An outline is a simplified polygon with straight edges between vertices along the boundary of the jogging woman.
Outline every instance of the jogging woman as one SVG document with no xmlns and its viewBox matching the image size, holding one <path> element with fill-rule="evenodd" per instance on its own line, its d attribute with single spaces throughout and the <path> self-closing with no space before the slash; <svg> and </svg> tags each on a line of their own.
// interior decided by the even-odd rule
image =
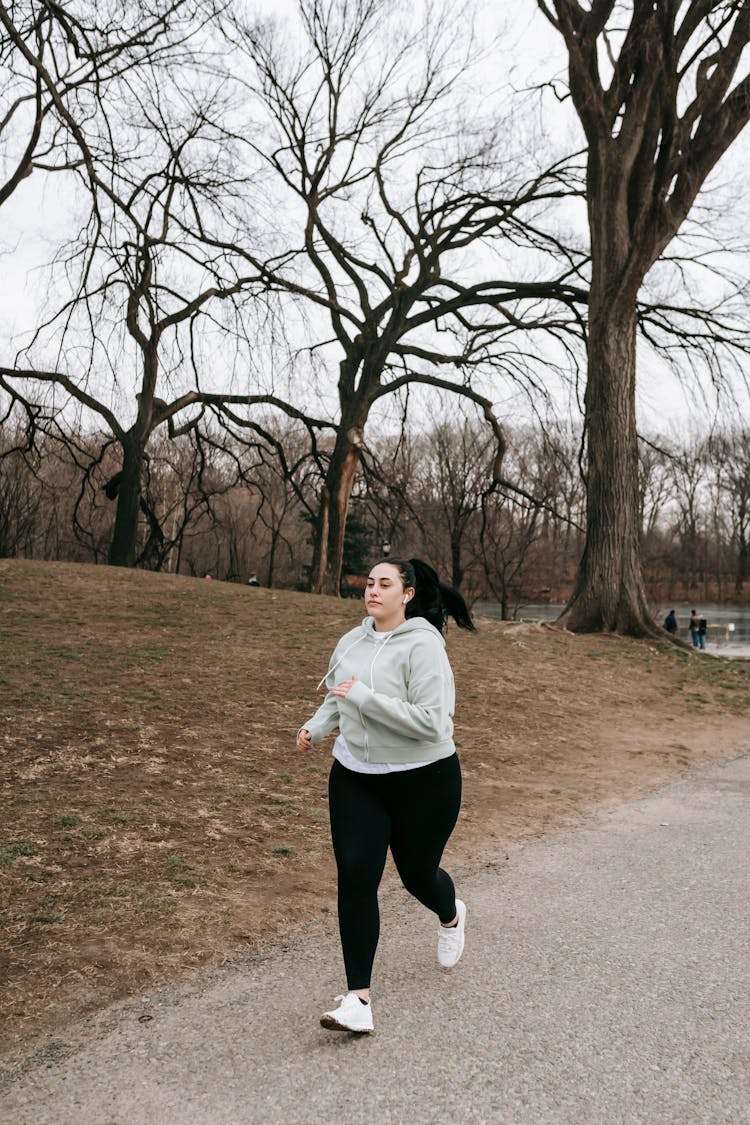
<svg viewBox="0 0 750 1125">
<path fill-rule="evenodd" d="M 298 732 L 297 747 L 305 751 L 338 727 L 329 782 L 330 822 L 338 875 L 338 913 L 347 984 L 338 1007 L 323 1014 L 321 1024 L 328 1029 L 367 1033 L 374 1029 L 370 997 L 371 973 L 379 937 L 378 889 L 389 847 L 404 887 L 439 918 L 437 959 L 446 969 L 455 965 L 463 953 L 466 906 L 457 898 L 451 877 L 438 865 L 457 819 L 461 801 L 461 773 L 453 739 L 454 682 L 441 631 L 449 615 L 463 628 L 474 629 L 465 601 L 454 589 L 439 582 L 435 570 L 418 560 L 387 559 L 378 563 L 368 576 L 365 600 L 369 616 L 338 642 L 324 680 L 329 690 L 319 710 Z"/>
</svg>

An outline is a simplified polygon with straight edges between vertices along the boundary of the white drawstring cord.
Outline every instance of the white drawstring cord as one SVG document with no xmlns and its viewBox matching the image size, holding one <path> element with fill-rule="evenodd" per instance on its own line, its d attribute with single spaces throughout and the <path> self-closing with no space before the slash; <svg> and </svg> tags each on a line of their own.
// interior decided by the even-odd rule
<svg viewBox="0 0 750 1125">
<path fill-rule="evenodd" d="M 361 641 L 367 638 L 364 636 L 360 636 L 347 648 L 333 665 L 328 670 L 316 687 L 316 691 L 320 689 L 326 681 L 328 676 L 337 668 L 351 649 L 355 647 Z M 373 670 L 375 662 L 392 635 L 390 632 L 383 642 L 378 644 L 378 650 L 375 655 L 371 664 L 370 681 L 371 690 L 374 690 L 373 679 Z"/>
<path fill-rule="evenodd" d="M 327 676 L 333 672 L 343 660 L 348 653 L 354 647 L 366 638 L 364 636 L 360 636 L 347 648 L 333 665 L 329 667 L 326 673 L 316 687 L 316 691 L 320 689 L 327 679 Z"/>
</svg>

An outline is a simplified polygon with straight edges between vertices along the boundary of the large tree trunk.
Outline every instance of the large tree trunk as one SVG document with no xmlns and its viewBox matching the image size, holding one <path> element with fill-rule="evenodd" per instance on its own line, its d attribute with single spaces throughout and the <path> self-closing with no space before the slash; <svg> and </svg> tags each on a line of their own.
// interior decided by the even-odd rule
<svg viewBox="0 0 750 1125">
<path fill-rule="evenodd" d="M 637 247 L 633 240 L 631 205 L 627 195 L 627 180 L 617 151 L 609 142 L 589 147 L 587 177 L 592 269 L 588 311 L 587 384 L 585 403 L 587 518 L 585 544 L 571 598 L 559 621 L 574 632 L 614 632 L 643 637 L 656 631 L 646 601 L 641 559 L 642 516 L 635 409 L 637 304 L 638 291 L 652 260 L 648 247 Z"/>
<path fill-rule="evenodd" d="M 272 588 L 275 575 L 275 561 L 277 548 L 280 537 L 280 532 L 272 520 L 271 527 L 271 533 L 268 564 L 267 569 L 266 584 L 268 588 Z"/>
<path fill-rule="evenodd" d="M 119 489 L 115 525 L 109 559 L 110 565 L 134 567 L 137 561 L 137 543 L 139 512 L 146 507 L 142 504 L 144 453 L 152 427 L 154 412 L 154 397 L 158 372 L 158 334 L 139 341 L 143 364 L 143 376 L 141 390 L 136 396 L 138 403 L 138 411 L 136 421 L 123 440 L 123 465 Z M 161 530 L 145 509 L 151 527 L 152 537 L 163 539 Z"/>
<path fill-rule="evenodd" d="M 138 523 L 142 490 L 143 454 L 144 450 L 134 433 L 130 430 L 123 444 L 123 462 L 118 494 L 114 532 L 110 548 L 109 561 L 112 566 L 134 567 L 137 555 L 137 543 Z"/>
<path fill-rule="evenodd" d="M 641 562 L 641 506 L 638 475 L 638 457 L 635 412 L 635 364 L 636 310 L 634 301 L 615 313 L 612 305 L 590 308 L 586 404 L 587 464 L 587 529 L 585 546 L 571 600 L 559 620 L 565 627 L 578 632 L 606 631 L 645 636 L 655 630 L 646 601 Z"/>
<path fill-rule="evenodd" d="M 606 2 L 584 5 L 568 0 L 540 1 L 540 7 L 564 38 L 568 52 L 570 91 L 588 146 L 586 192 L 591 243 L 591 270 L 586 428 L 589 458 L 586 545 L 572 598 L 561 620 L 572 629 L 617 631 L 643 636 L 656 630 L 646 607 L 639 546 L 641 532 L 636 473 L 635 394 L 635 314 L 637 294 L 646 274 L 675 236 L 713 167 L 750 119 L 750 80 L 743 63 L 750 36 L 748 4 L 727 4 L 720 40 L 713 21 L 721 5 L 709 3 L 620 5 Z M 608 59 L 606 84 L 602 82 L 601 60 Z"/>
<path fill-rule="evenodd" d="M 349 503 L 360 461 L 361 430 L 340 426 L 323 488 L 318 516 L 316 523 L 311 583 L 311 592 L 339 596 L 343 558 L 344 540 Z"/>
</svg>

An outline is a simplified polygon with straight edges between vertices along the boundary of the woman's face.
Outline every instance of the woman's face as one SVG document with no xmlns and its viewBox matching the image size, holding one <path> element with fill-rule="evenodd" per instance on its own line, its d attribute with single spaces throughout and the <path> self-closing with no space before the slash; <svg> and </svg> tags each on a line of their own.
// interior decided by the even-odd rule
<svg viewBox="0 0 750 1125">
<path fill-rule="evenodd" d="M 398 568 L 388 563 L 379 563 L 370 572 L 365 593 L 365 600 L 368 611 L 377 625 L 389 625 L 404 618 L 406 606 L 404 599 L 410 599 L 414 592 L 413 588 L 405 589 Z"/>
</svg>

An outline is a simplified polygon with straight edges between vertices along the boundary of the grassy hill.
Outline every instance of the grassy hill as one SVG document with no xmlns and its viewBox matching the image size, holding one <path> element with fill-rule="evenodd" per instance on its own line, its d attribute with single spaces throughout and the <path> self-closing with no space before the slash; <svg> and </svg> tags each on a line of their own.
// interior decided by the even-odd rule
<svg viewBox="0 0 750 1125">
<path fill-rule="evenodd" d="M 2 724 L 0 863 L 2 890 L 2 1039 L 9 1050 L 119 997 L 251 949 L 313 915 L 334 910 L 335 877 L 328 839 L 326 791 L 330 743 L 303 757 L 294 748 L 295 731 L 317 706 L 316 687 L 337 637 L 364 615 L 362 603 L 109 568 L 0 560 L 0 720 Z M 500 854 L 505 841 L 561 828 L 608 801 L 644 792 L 697 763 L 750 749 L 750 663 L 716 659 L 660 643 L 604 637 L 579 637 L 538 626 L 480 622 L 478 634 L 447 633 L 457 684 L 456 736 L 465 777 L 465 804 L 449 857 L 470 866 Z"/>
</svg>

